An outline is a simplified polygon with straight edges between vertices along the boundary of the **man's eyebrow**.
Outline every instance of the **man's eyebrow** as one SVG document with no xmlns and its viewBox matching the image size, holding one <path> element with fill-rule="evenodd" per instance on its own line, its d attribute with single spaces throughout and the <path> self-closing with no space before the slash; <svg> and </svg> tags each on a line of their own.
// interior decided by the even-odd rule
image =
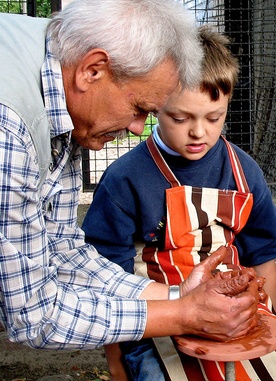
<svg viewBox="0 0 276 381">
<path fill-rule="evenodd" d="M 145 107 L 137 105 L 136 108 L 137 112 L 140 114 L 147 114 L 151 112 L 151 110 L 149 107 L 148 109 Z"/>
<path fill-rule="evenodd" d="M 148 105 L 145 103 L 141 104 L 136 106 L 137 110 L 141 111 L 139 112 L 148 113 L 156 113 L 159 111 L 155 108 L 157 107 L 152 107 Z"/>
</svg>

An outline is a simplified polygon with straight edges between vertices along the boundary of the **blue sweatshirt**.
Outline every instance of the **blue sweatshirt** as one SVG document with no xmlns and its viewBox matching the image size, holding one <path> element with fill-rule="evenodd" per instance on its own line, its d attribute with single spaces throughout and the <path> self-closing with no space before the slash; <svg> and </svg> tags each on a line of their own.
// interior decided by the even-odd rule
<svg viewBox="0 0 276 381">
<path fill-rule="evenodd" d="M 162 248 L 164 238 L 166 209 L 165 190 L 170 186 L 155 164 L 147 148 L 146 143 L 142 142 L 136 147 L 111 164 L 104 173 L 95 191 L 93 201 L 84 220 L 83 226 L 87 242 L 92 243 L 101 254 L 124 268 L 127 272 L 133 272 L 133 259 L 136 254 L 135 245 L 137 241 Z M 253 194 L 254 200 L 253 208 L 247 224 L 236 237 L 235 244 L 238 248 L 241 264 L 248 267 L 255 266 L 276 258 L 276 209 L 261 170 L 255 161 L 247 154 L 238 147 L 233 145 L 237 153 L 245 174 L 250 190 Z M 217 143 L 202 159 L 195 161 L 190 161 L 180 156 L 173 156 L 160 149 L 163 156 L 173 172 L 182 185 L 237 190 L 226 146 L 221 138 Z"/>
</svg>

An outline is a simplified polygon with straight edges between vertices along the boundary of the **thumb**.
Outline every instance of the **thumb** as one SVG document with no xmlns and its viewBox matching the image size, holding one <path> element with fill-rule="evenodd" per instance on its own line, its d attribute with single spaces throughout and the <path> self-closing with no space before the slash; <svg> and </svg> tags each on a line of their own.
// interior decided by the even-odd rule
<svg viewBox="0 0 276 381">
<path fill-rule="evenodd" d="M 204 267 L 204 269 L 211 272 L 211 271 L 216 269 L 219 264 L 222 263 L 225 258 L 227 253 L 230 249 L 224 246 L 220 246 L 218 249 L 200 263 L 200 265 Z"/>
</svg>

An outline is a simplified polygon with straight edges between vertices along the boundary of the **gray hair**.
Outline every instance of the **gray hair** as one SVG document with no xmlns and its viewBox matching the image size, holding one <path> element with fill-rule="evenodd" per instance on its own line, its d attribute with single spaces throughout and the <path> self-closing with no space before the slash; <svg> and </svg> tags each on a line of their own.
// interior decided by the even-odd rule
<svg viewBox="0 0 276 381">
<path fill-rule="evenodd" d="M 155 68 L 166 58 L 172 59 L 179 71 L 182 86 L 194 86 L 199 82 L 202 56 L 202 50 L 197 37 L 197 30 L 194 19 L 188 11 L 178 2 L 174 0 L 74 0 L 65 9 L 53 16 L 48 28 L 49 33 L 53 41 L 52 50 L 61 63 L 66 66 L 77 63 L 87 52 L 94 48 L 102 48 L 109 54 L 111 70 L 116 78 L 128 78 L 145 75 Z"/>
</svg>

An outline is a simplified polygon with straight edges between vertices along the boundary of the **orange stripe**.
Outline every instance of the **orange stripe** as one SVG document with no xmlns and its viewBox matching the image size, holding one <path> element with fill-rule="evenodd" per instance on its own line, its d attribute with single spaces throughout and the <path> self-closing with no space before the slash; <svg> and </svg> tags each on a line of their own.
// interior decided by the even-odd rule
<svg viewBox="0 0 276 381">
<path fill-rule="evenodd" d="M 241 362 L 235 362 L 236 372 L 236 381 L 251 381 L 251 379 L 248 375 Z"/>
<path fill-rule="evenodd" d="M 247 221 L 251 211 L 253 204 L 253 199 L 252 195 L 248 194 L 247 195 L 243 195 L 240 193 L 236 193 L 233 200 L 233 205 L 235 212 L 234 218 L 235 216 L 235 218 L 233 226 L 233 230 L 237 233 L 242 229 Z"/>
<path fill-rule="evenodd" d="M 239 216 L 238 214 L 237 217 L 239 221 L 239 226 L 232 229 L 236 229 L 235 230 L 236 235 L 245 225 L 248 219 L 252 209 L 253 205 L 253 196 L 252 194 L 248 194 L 247 198 L 244 203 L 240 210 Z M 235 207 L 236 211 L 237 210 L 236 208 L 236 204 Z"/>
<path fill-rule="evenodd" d="M 214 362 L 216 361 L 198 360 L 201 362 L 203 370 L 207 378 L 207 380 L 212 381 L 223 381 L 225 380 L 224 373 L 225 375 L 224 363 Z"/>
<path fill-rule="evenodd" d="M 167 279 L 167 283 L 172 285 L 174 284 L 178 284 L 183 281 L 179 273 L 172 262 L 170 257 L 171 251 L 159 251 L 158 254 L 158 260 L 163 272 L 166 274 Z"/>
<path fill-rule="evenodd" d="M 185 186 L 168 189 L 166 191 L 167 206 L 169 218 L 168 223 L 170 223 L 170 237 L 173 243 L 173 237 L 183 237 L 183 246 L 190 241 L 192 235 L 190 234 L 192 227 L 188 210 L 186 203 L 186 199 Z M 189 237 L 184 237 L 188 233 Z"/>
</svg>

